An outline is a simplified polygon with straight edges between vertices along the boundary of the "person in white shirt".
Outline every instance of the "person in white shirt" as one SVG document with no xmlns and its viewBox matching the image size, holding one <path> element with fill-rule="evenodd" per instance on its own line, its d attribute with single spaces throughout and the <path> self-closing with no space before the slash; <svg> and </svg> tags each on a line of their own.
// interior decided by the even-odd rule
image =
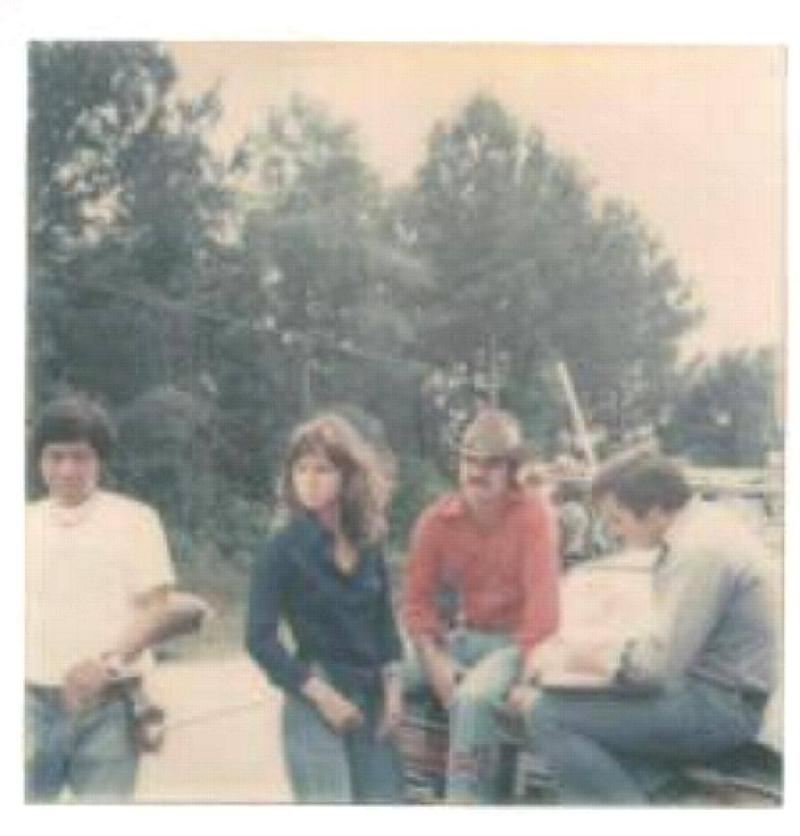
<svg viewBox="0 0 800 836">
<path fill-rule="evenodd" d="M 47 495 L 27 505 L 26 523 L 25 785 L 28 802 L 56 801 L 66 788 L 76 800 L 119 801 L 133 797 L 138 761 L 130 693 L 120 675 L 120 670 L 144 669 L 150 661 L 147 648 L 154 638 L 153 628 L 167 611 L 175 578 L 163 529 L 155 511 L 141 502 L 99 488 L 100 471 L 112 448 L 113 428 L 107 413 L 96 403 L 82 396 L 66 396 L 44 409 L 35 428 L 33 448 Z"/>
</svg>

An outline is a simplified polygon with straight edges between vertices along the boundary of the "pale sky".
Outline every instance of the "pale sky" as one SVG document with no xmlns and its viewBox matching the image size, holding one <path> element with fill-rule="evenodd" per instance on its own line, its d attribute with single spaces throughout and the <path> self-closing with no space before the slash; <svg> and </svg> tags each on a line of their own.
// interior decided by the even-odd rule
<svg viewBox="0 0 800 836">
<path fill-rule="evenodd" d="M 220 80 L 225 113 L 215 141 L 220 148 L 230 148 L 250 126 L 264 118 L 269 106 L 284 105 L 295 90 L 324 104 L 333 116 L 355 124 L 365 159 L 390 185 L 408 181 L 423 159 L 428 135 L 436 119 L 452 120 L 475 92 L 491 93 L 525 127 L 538 126 L 554 152 L 574 158 L 596 186 L 596 195 L 620 197 L 638 207 L 648 228 L 677 260 L 681 274 L 695 282 L 697 299 L 707 308 L 707 320 L 689 340 L 686 349 L 719 350 L 779 342 L 783 328 L 784 244 L 785 52 L 772 46 L 558 46 L 447 44 L 181 42 L 170 44 L 182 77 L 181 90 L 194 93 Z"/>
</svg>

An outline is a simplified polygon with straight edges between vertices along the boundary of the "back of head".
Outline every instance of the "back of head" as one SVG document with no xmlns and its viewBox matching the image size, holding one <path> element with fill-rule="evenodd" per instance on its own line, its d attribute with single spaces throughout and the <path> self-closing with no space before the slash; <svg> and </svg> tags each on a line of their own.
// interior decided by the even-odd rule
<svg viewBox="0 0 800 836">
<path fill-rule="evenodd" d="M 679 466 L 665 456 L 648 451 L 623 454 L 608 461 L 599 471 L 593 480 L 591 492 L 595 501 L 611 495 L 622 505 L 634 512 L 640 518 L 651 509 L 656 508 L 669 512 L 679 511 L 691 498 L 691 489 Z"/>
<path fill-rule="evenodd" d="M 46 445 L 57 443 L 87 442 L 92 447 L 101 460 L 107 459 L 111 453 L 115 436 L 113 424 L 106 410 L 97 402 L 81 394 L 72 394 L 60 398 L 47 405 L 43 410 L 36 423 L 33 442 L 34 454 L 38 458 Z"/>
</svg>

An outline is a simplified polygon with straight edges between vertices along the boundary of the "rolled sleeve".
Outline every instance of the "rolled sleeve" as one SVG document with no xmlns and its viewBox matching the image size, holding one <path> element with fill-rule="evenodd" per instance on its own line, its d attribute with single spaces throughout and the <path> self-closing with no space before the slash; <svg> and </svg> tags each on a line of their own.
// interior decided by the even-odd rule
<svg viewBox="0 0 800 836">
<path fill-rule="evenodd" d="M 629 638 L 621 655 L 620 676 L 629 681 L 659 683 L 687 671 L 718 622 L 728 587 L 724 561 L 714 554 L 696 552 L 683 555 L 673 561 L 663 570 L 662 589 L 656 593 L 652 617 L 648 626 L 642 633 Z"/>
<path fill-rule="evenodd" d="M 129 557 L 130 594 L 137 598 L 161 587 L 170 587 L 175 585 L 175 574 L 171 560 L 166 536 L 158 515 L 151 507 L 141 506 L 137 508 L 135 523 L 130 530 L 131 539 L 126 545 Z"/>
</svg>

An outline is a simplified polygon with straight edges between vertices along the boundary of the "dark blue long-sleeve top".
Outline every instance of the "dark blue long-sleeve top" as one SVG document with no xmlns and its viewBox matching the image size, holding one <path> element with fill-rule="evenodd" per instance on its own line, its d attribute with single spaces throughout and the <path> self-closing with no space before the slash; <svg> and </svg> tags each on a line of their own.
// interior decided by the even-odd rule
<svg viewBox="0 0 800 836">
<path fill-rule="evenodd" d="M 252 569 L 246 630 L 246 649 L 275 685 L 297 694 L 310 676 L 312 663 L 320 665 L 336 686 L 357 686 L 359 682 L 379 683 L 381 668 L 389 662 L 401 660 L 402 651 L 391 603 L 389 583 L 381 546 L 361 548 L 354 572 L 348 574 L 341 571 L 334 562 L 334 537 L 311 512 L 294 516 L 285 527 L 270 538 Z M 296 649 L 291 653 L 279 637 L 279 623 L 284 617 L 291 629 Z"/>
</svg>

